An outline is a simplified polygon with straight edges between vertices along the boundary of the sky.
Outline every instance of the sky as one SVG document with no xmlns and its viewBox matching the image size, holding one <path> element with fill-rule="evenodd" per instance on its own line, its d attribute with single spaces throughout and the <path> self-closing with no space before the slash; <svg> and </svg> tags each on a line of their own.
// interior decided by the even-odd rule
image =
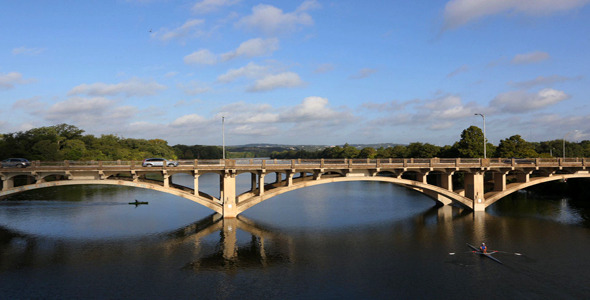
<svg viewBox="0 0 590 300">
<path fill-rule="evenodd" d="M 282 0 L 264 2 L 244 0 L 195 0 L 1 1 L 0 19 L 0 134 L 67 123 L 94 135 L 114 134 L 123 138 L 164 139 L 171 145 L 237 145 L 253 143 L 324 145 L 421 142 L 444 146 L 460 140 L 461 131 L 473 125 L 483 128 L 485 115 L 486 138 L 494 144 L 517 134 L 529 142 L 562 139 L 573 141 L 590 140 L 590 0 L 440 0 L 422 1 Z"/>
</svg>

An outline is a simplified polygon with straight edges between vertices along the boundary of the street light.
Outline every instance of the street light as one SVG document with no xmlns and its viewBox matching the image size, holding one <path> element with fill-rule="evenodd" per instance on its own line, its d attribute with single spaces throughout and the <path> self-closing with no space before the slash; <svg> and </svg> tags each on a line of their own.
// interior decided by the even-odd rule
<svg viewBox="0 0 590 300">
<path fill-rule="evenodd" d="M 225 142 L 224 125 L 224 116 L 222 116 L 222 158 L 225 162 Z"/>
<path fill-rule="evenodd" d="M 487 146 L 486 139 L 485 119 L 485 115 L 480 113 L 475 113 L 475 115 L 478 115 L 482 117 L 483 119 L 483 128 L 484 152 L 484 159 L 487 158 L 486 151 Z"/>
</svg>

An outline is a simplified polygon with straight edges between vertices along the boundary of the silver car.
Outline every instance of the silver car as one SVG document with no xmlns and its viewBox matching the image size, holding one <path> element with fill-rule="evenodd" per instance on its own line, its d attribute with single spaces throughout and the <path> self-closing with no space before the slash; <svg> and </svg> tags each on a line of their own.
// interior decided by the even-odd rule
<svg viewBox="0 0 590 300">
<path fill-rule="evenodd" d="M 22 168 L 30 166 L 31 164 L 27 159 L 21 158 L 10 158 L 3 160 L 1 163 L 2 167 L 6 167 L 8 168 L 13 167 Z"/>
<path fill-rule="evenodd" d="M 165 165 L 168 167 L 177 167 L 179 162 L 175 161 L 167 160 L 163 158 L 146 158 L 142 163 L 142 167 L 161 167 Z"/>
</svg>

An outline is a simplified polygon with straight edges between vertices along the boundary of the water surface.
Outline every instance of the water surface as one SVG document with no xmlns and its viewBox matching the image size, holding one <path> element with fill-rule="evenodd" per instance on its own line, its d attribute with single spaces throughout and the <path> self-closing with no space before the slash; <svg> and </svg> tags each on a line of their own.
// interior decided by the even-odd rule
<svg viewBox="0 0 590 300">
<path fill-rule="evenodd" d="M 526 193 L 518 193 L 491 206 L 486 213 L 472 213 L 458 208 L 436 207 L 434 201 L 418 193 L 388 183 L 368 182 L 347 182 L 315 186 L 290 192 L 264 202 L 245 212 L 236 220 L 225 222 L 208 209 L 186 199 L 152 191 L 126 187 L 66 186 L 25 192 L 0 203 L 0 296 L 5 299 L 30 298 L 62 299 L 66 298 L 129 299 L 164 298 L 253 299 L 257 298 L 294 299 L 306 298 L 319 299 L 416 298 L 457 299 L 502 297 L 510 299 L 580 299 L 590 297 L 590 256 L 590 227 L 587 222 L 587 199 L 538 199 Z M 494 254 L 503 264 L 475 255 L 466 247 L 466 243 L 477 244 L 482 241 L 500 253 Z M 203 190 L 215 195 L 217 178 L 199 180 Z M 128 205 L 136 199 L 150 203 L 142 206 Z M 188 185 L 193 178 L 173 178 Z"/>
</svg>

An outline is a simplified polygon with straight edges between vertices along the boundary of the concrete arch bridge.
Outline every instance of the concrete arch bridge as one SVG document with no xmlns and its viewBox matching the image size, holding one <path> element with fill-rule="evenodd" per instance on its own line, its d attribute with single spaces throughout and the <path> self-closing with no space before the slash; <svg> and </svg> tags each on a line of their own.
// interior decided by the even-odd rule
<svg viewBox="0 0 590 300">
<path fill-rule="evenodd" d="M 349 159 L 265 160 L 261 159 L 217 160 L 199 160 L 181 161 L 178 167 L 142 167 L 139 161 L 77 161 L 47 162 L 35 161 L 29 168 L 4 168 L 0 170 L 2 185 L 0 197 L 35 189 L 67 185 L 106 184 L 151 189 L 186 198 L 211 209 L 227 218 L 233 218 L 247 209 L 273 197 L 293 190 L 321 184 L 351 181 L 374 181 L 387 182 L 403 186 L 425 194 L 444 205 L 458 205 L 476 211 L 480 211 L 507 195 L 530 186 L 550 181 L 574 178 L 590 178 L 587 168 L 589 161 L 585 158 L 542 158 L 520 159 L 439 158 L 425 159 L 410 158 L 406 159 Z M 208 173 L 219 174 L 219 198 L 199 191 L 199 177 Z M 245 173 L 250 174 L 250 190 L 237 195 L 236 176 Z M 194 188 L 179 185 L 172 182 L 172 174 L 190 174 L 194 179 Z M 266 176 L 271 176 L 270 183 Z"/>
</svg>

